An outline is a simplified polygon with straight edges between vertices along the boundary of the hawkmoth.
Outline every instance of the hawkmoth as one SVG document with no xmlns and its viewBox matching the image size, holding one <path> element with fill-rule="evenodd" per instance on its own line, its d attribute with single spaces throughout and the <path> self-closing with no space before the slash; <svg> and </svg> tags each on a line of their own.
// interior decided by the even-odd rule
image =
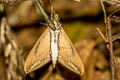
<svg viewBox="0 0 120 80">
<path fill-rule="evenodd" d="M 52 34 L 52 30 L 49 28 L 46 29 L 37 42 L 31 51 L 27 58 L 24 69 L 26 70 L 24 71 L 28 73 L 33 71 L 41 67 L 46 64 L 52 59 L 53 64 L 54 68 L 56 63 L 57 62 L 63 65 L 72 71 L 76 73 L 81 74 L 84 72 L 84 68 L 81 60 L 78 53 L 74 47 L 71 41 L 65 32 L 62 27 L 58 30 L 60 32 L 58 32 L 59 34 L 58 35 L 54 34 L 55 31 L 54 30 Z M 52 38 L 54 35 L 57 37 Z M 51 38 L 53 39 L 55 40 L 51 40 Z M 54 38 L 58 38 L 57 40 Z M 58 41 L 60 42 L 57 42 Z M 54 43 L 55 42 L 57 43 Z M 57 53 L 54 53 L 55 52 Z"/>
<path fill-rule="evenodd" d="M 54 69 L 57 63 L 61 64 L 70 70 L 78 74 L 82 75 L 84 71 L 84 67 L 80 57 L 77 51 L 73 45 L 71 41 L 64 30 L 61 26 L 61 24 L 59 22 L 57 14 L 54 13 L 53 18 L 52 20 L 51 18 L 52 23 L 54 24 L 55 28 L 53 29 L 49 27 L 46 29 L 38 40 L 35 45 L 30 52 L 26 60 L 24 67 L 25 72 L 28 73 L 29 73 L 37 69 L 42 67 L 44 65 L 51 61 L 52 61 L 52 62 Z M 48 26 L 50 26 L 49 23 L 48 21 Z"/>
</svg>

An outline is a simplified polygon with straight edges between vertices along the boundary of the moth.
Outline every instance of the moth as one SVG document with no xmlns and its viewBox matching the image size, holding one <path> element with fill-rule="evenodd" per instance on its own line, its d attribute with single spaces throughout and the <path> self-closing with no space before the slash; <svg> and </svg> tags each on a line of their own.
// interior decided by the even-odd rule
<svg viewBox="0 0 120 80">
<path fill-rule="evenodd" d="M 80 57 L 78 53 L 74 47 L 71 41 L 65 32 L 62 27 L 60 28 L 59 29 L 54 31 L 49 28 L 46 29 L 41 36 L 35 45 L 30 52 L 30 53 L 27 58 L 24 66 L 24 69 L 26 73 L 29 73 L 41 67 L 46 64 L 52 60 L 53 66 L 54 68 L 56 64 L 56 62 L 57 62 L 61 64 L 72 71 L 78 74 L 82 75 L 84 71 L 84 68 Z"/>
<path fill-rule="evenodd" d="M 59 22 L 57 14 L 54 13 L 53 15 L 53 19 L 51 19 L 51 21 L 54 25 L 55 29 L 53 29 L 49 27 L 46 29 L 38 40 L 37 42 L 30 52 L 26 60 L 24 67 L 25 72 L 28 73 L 29 73 L 37 69 L 42 67 L 49 62 L 52 61 L 53 68 L 55 68 L 57 63 L 58 63 L 64 66 L 70 70 L 80 75 L 82 75 L 84 71 L 84 67 L 82 63 L 81 59 L 78 53 L 73 45 L 71 41 L 64 30 L 61 26 L 60 22 Z M 49 25 L 49 22 L 47 22 L 50 27 L 52 25 Z M 53 10 L 52 12 L 54 12 Z"/>
</svg>

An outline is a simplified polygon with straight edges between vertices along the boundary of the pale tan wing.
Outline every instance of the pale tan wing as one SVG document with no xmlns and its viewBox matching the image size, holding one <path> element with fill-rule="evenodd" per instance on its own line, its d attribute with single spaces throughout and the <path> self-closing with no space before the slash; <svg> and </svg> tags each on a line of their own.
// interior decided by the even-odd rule
<svg viewBox="0 0 120 80">
<path fill-rule="evenodd" d="M 61 30 L 59 38 L 59 50 L 60 48 L 59 53 L 58 62 L 67 68 L 76 73 L 82 75 L 84 71 L 84 67 L 80 57 L 78 53 L 74 47 L 71 41 L 63 29 L 62 27 Z"/>
<path fill-rule="evenodd" d="M 33 71 L 41 67 L 46 64 L 50 61 L 50 32 L 48 27 L 43 33 L 37 42 L 32 49 L 27 57 L 24 67 L 25 72 L 28 73 Z"/>
</svg>

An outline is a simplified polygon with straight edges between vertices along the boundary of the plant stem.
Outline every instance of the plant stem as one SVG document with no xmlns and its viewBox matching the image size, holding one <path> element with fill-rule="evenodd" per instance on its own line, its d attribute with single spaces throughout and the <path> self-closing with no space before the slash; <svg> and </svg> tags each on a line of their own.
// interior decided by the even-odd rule
<svg viewBox="0 0 120 80">
<path fill-rule="evenodd" d="M 107 16 L 105 8 L 103 2 L 103 0 L 100 0 L 101 5 L 104 13 L 104 20 L 106 24 L 106 22 Z"/>
<path fill-rule="evenodd" d="M 111 21 L 109 17 L 108 16 L 106 24 L 107 30 L 107 34 L 109 45 L 110 59 L 111 66 L 112 80 L 115 80 L 115 73 L 114 60 L 113 49 L 112 36 L 111 25 Z"/>
<path fill-rule="evenodd" d="M 47 26 L 53 30 L 56 30 L 56 28 L 52 22 L 47 14 L 41 5 L 40 2 L 39 2 L 36 0 L 35 1 L 35 2 L 41 13 L 44 17 L 49 26 Z"/>
</svg>

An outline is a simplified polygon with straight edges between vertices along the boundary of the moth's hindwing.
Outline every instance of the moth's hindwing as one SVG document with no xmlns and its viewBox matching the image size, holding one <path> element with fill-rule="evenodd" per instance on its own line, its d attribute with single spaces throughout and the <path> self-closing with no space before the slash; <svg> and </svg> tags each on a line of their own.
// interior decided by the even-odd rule
<svg viewBox="0 0 120 80">
<path fill-rule="evenodd" d="M 74 47 L 71 41 L 63 29 L 62 27 L 61 30 L 59 38 L 59 50 L 60 48 L 59 53 L 58 62 L 70 70 L 78 74 L 82 75 L 84 71 L 84 67 L 80 57 L 78 53 Z"/>
<path fill-rule="evenodd" d="M 50 61 L 50 32 L 48 27 L 43 33 L 35 45 L 32 49 L 27 57 L 24 67 L 25 72 L 28 73 L 33 71 L 41 67 L 46 64 Z"/>
</svg>

